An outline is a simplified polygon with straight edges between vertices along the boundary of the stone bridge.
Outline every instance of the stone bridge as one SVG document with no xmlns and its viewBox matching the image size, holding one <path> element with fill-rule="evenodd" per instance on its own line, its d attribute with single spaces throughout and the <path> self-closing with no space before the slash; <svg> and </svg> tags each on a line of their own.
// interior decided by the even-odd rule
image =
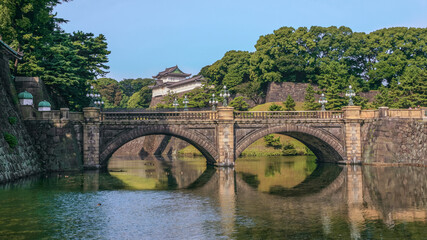
<svg viewBox="0 0 427 240">
<path fill-rule="evenodd" d="M 357 106 L 349 106 L 340 111 L 318 111 L 240 112 L 228 107 L 219 107 L 217 111 L 141 112 L 101 112 L 99 108 L 85 108 L 83 113 L 72 113 L 65 109 L 60 111 L 42 112 L 35 120 L 57 120 L 62 124 L 69 122 L 78 123 L 81 128 L 81 145 L 84 167 L 89 168 L 107 167 L 109 158 L 119 148 L 128 142 L 140 137 L 150 135 L 167 135 L 176 137 L 186 141 L 195 146 L 206 158 L 208 163 L 220 166 L 233 166 L 236 158 L 250 145 L 258 139 L 272 133 L 281 133 L 292 137 L 302 142 L 312 150 L 321 162 L 337 162 L 351 164 L 362 162 L 362 145 L 363 141 L 361 131 L 364 124 L 381 119 L 412 119 L 421 120 L 426 118 L 424 109 L 408 110 L 392 110 L 384 107 L 377 110 L 362 110 Z"/>
</svg>

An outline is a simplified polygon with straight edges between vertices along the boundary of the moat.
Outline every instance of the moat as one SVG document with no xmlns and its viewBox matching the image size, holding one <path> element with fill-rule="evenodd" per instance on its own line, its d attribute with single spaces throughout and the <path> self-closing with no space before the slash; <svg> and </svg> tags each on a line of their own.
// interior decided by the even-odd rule
<svg viewBox="0 0 427 240">
<path fill-rule="evenodd" d="M 108 172 L 89 171 L 81 173 L 58 173 L 28 178 L 0 186 L 0 239 L 7 239 L 424 239 L 427 234 L 427 178 L 425 168 L 408 166 L 396 167 L 361 166 L 344 166 L 333 164 L 319 164 L 310 156 L 291 157 L 264 157 L 238 158 L 234 168 L 217 168 L 207 167 L 205 158 L 149 158 L 115 157 L 110 160 Z"/>
</svg>

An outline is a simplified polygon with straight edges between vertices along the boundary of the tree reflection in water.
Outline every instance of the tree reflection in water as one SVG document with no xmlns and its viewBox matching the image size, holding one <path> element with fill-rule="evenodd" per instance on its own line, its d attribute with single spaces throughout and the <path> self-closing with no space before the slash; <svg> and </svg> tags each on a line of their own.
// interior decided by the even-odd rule
<svg viewBox="0 0 427 240">
<path fill-rule="evenodd" d="M 36 177 L 0 186 L 0 237 L 38 239 L 43 238 L 66 239 L 74 238 L 87 239 L 97 236 L 110 239 L 127 237 L 134 239 L 149 237 L 155 238 L 206 239 L 220 238 L 237 239 L 424 239 L 427 234 L 427 176 L 424 168 L 410 167 L 343 166 L 327 164 L 311 165 L 310 161 L 303 163 L 289 159 L 258 159 L 237 160 L 235 168 L 206 168 L 205 159 L 128 159 L 130 168 L 126 168 L 118 163 L 108 172 L 61 173 L 48 176 Z M 145 191 L 134 191 L 138 189 L 147 189 L 147 186 L 159 190 Z"/>
</svg>

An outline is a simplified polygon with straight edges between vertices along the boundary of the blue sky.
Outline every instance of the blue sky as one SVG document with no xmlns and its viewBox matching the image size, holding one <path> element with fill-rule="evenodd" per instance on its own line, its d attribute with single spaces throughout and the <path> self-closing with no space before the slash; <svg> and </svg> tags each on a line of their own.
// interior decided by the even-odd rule
<svg viewBox="0 0 427 240">
<path fill-rule="evenodd" d="M 178 65 L 185 72 L 197 74 L 202 67 L 213 63 L 230 50 L 255 51 L 254 46 L 259 36 L 268 34 L 283 26 L 301 27 L 320 26 L 347 26 L 357 32 L 370 32 L 378 29 L 397 26 L 416 27 L 427 27 L 427 0 L 421 0 L 281 0 L 266 0 L 260 1 L 244 0 L 218 0 L 212 1 L 200 0 L 74 0 L 54 8 L 58 16 L 70 21 L 62 26 L 67 32 L 80 31 L 105 34 L 110 52 L 109 60 L 110 72 L 107 76 L 119 80 L 126 78 L 150 77 L 170 66 Z"/>
</svg>

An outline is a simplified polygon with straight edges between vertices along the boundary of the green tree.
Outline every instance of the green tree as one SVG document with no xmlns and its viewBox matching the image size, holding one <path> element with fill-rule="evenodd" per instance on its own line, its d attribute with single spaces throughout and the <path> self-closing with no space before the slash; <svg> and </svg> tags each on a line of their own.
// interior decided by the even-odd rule
<svg viewBox="0 0 427 240">
<path fill-rule="evenodd" d="M 427 106 L 427 70 L 412 65 L 412 66 L 407 67 L 397 83 L 391 85 L 391 90 L 392 94 L 390 94 L 392 98 L 391 101 L 391 107 L 396 108 L 414 108 L 418 106 Z"/>
<path fill-rule="evenodd" d="M 246 102 L 244 97 L 240 96 L 235 98 L 230 102 L 229 106 L 234 107 L 235 110 L 240 111 L 247 111 L 249 108 L 249 106 L 247 102 Z"/>
<path fill-rule="evenodd" d="M 267 147 L 272 147 L 276 149 L 280 149 L 282 146 L 280 141 L 280 137 L 275 138 L 273 134 L 269 134 L 269 135 L 264 136 L 264 140 L 266 144 Z"/>
<path fill-rule="evenodd" d="M 96 86 L 95 88 L 101 95 L 105 100 L 106 104 L 105 108 L 114 107 L 119 107 L 121 103 L 123 96 L 122 90 L 120 88 L 119 84 L 115 79 L 107 78 L 101 78 L 97 80 L 96 81 Z"/>
<path fill-rule="evenodd" d="M 53 12 L 54 7 L 65 1 L 55 0 L 5 0 L 0 2 L 0 32 L 4 41 L 19 51 L 24 51 L 24 57 L 22 61 L 13 63 L 14 74 L 22 76 L 40 76 L 50 91 L 52 99 L 56 101 L 55 105 L 59 107 L 69 107 L 73 110 L 80 110 L 90 102 L 85 96 L 87 91 L 87 82 L 106 74 L 108 58 L 107 41 L 103 35 L 95 36 L 91 33 L 75 32 L 71 34 L 63 32 L 58 25 L 67 21 L 57 17 Z"/>
<path fill-rule="evenodd" d="M 132 96 L 134 93 L 138 91 L 142 88 L 146 86 L 150 86 L 150 85 L 154 84 L 154 79 L 148 78 L 138 78 L 136 79 L 125 79 L 119 82 L 120 87 L 122 90 L 124 95 L 128 96 Z"/>
<path fill-rule="evenodd" d="M 311 84 L 308 84 L 306 90 L 304 105 L 303 106 L 304 110 L 317 110 L 320 108 L 320 104 L 316 101 L 315 97 L 315 93 L 314 89 Z"/>
<path fill-rule="evenodd" d="M 347 100 L 343 96 L 344 90 L 348 85 L 346 80 L 347 74 L 346 66 L 335 62 L 327 64 L 327 63 L 322 64 L 322 73 L 319 77 L 319 82 L 320 86 L 326 90 L 326 94 L 325 95 L 327 99 L 328 103 L 326 105 L 326 109 L 331 110 L 339 110 L 343 106 L 347 104 Z"/>
<path fill-rule="evenodd" d="M 270 105 L 268 110 L 271 111 L 283 111 L 283 110 L 282 106 L 278 105 L 274 103 L 271 105 Z"/>
<path fill-rule="evenodd" d="M 234 87 L 242 83 L 249 81 L 249 65 L 250 53 L 245 51 L 228 51 L 223 57 L 223 58 L 217 61 L 213 64 L 202 69 L 200 72 L 201 75 L 210 80 L 210 82 L 219 88 L 222 88 L 223 85 L 226 85 L 232 92 Z"/>
<path fill-rule="evenodd" d="M 241 94 L 245 97 L 253 101 L 256 105 L 260 104 L 265 96 L 262 85 L 260 82 L 251 81 L 251 82 L 244 83 L 239 85 L 235 87 L 236 92 Z"/>
<path fill-rule="evenodd" d="M 150 104 L 151 100 L 152 93 L 150 88 L 146 87 L 143 87 L 137 92 L 132 95 L 127 103 L 127 107 L 130 108 L 148 108 Z"/>
<path fill-rule="evenodd" d="M 296 104 L 292 97 L 290 96 L 292 95 L 288 95 L 288 96 L 285 102 L 283 102 L 283 103 L 285 107 L 285 111 L 295 111 L 295 108 Z"/>
</svg>

